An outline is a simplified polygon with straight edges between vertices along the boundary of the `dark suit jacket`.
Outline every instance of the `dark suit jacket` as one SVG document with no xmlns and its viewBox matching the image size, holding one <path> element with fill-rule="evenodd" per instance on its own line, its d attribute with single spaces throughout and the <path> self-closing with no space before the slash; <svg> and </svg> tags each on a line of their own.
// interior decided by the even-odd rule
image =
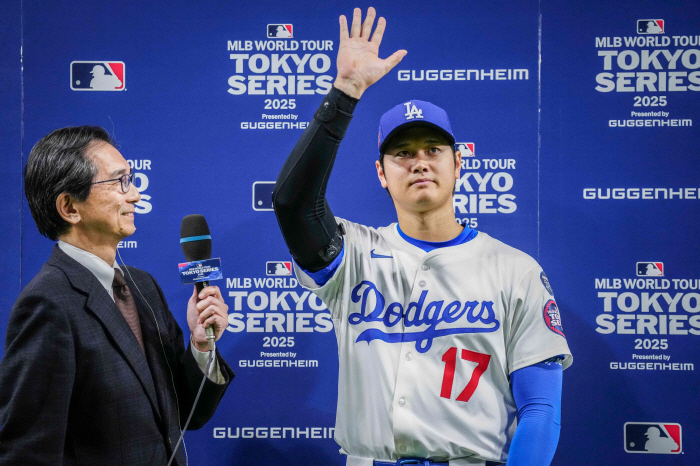
<svg viewBox="0 0 700 466">
<path fill-rule="evenodd" d="M 0 465 L 97 465 L 166 465 L 192 406 L 203 375 L 189 348 L 184 347 L 183 334 L 168 308 L 161 289 L 148 273 L 131 267 L 125 277 L 138 306 L 145 347 L 145 355 L 126 321 L 102 285 L 90 271 L 64 253 L 56 246 L 50 259 L 21 293 L 12 310 L 7 330 L 5 352 L 0 367 Z M 189 429 L 199 429 L 210 419 L 234 374 L 222 358 L 216 355 L 226 383 L 220 386 L 207 379 Z M 181 446 L 176 459 L 179 466 L 186 464 Z M 152 314 L 136 287 L 153 309 Z"/>
</svg>

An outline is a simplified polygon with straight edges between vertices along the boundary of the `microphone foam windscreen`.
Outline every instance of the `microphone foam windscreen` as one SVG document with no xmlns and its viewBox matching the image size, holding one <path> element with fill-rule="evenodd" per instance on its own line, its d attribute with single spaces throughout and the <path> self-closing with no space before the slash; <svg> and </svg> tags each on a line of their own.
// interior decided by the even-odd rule
<svg viewBox="0 0 700 466">
<path fill-rule="evenodd" d="M 183 218 L 181 225 L 181 246 L 186 259 L 189 262 L 210 259 L 212 248 L 210 233 L 206 220 L 202 215 L 194 214 Z"/>
</svg>

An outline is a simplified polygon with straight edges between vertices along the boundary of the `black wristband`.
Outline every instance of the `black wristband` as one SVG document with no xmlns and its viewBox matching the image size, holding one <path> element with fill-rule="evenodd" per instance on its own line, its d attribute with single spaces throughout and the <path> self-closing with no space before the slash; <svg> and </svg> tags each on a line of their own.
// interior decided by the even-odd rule
<svg viewBox="0 0 700 466">
<path fill-rule="evenodd" d="M 343 235 L 346 233 L 342 224 L 338 224 L 338 227 L 330 243 L 325 247 L 318 253 L 322 260 L 326 263 L 330 264 L 339 254 L 343 247 Z"/>
<path fill-rule="evenodd" d="M 333 87 L 316 112 L 314 116 L 320 125 L 338 139 L 343 139 L 352 118 L 352 113 L 359 100 L 349 96 L 339 89 Z"/>
</svg>

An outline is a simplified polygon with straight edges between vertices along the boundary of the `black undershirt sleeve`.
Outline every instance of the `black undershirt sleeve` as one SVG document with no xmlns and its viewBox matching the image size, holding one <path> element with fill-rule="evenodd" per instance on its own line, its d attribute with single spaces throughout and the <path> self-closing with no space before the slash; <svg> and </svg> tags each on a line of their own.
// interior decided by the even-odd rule
<svg viewBox="0 0 700 466">
<path fill-rule="evenodd" d="M 315 114 L 313 119 L 298 141 L 282 168 L 273 191 L 273 204 L 276 216 L 287 245 L 295 261 L 306 270 L 313 272 L 320 270 L 329 265 L 341 251 L 343 243 L 342 236 L 343 232 L 336 222 L 325 197 L 326 188 L 340 143 L 343 138 L 351 120 L 353 112 L 358 100 L 333 87 Z"/>
</svg>

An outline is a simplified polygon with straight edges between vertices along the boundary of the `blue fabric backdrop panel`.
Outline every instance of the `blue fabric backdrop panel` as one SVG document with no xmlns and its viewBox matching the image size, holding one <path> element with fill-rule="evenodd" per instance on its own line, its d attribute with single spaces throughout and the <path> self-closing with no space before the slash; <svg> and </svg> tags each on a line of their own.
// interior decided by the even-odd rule
<svg viewBox="0 0 700 466">
<path fill-rule="evenodd" d="M 22 125 L 21 62 L 21 3 L 17 1 L 5 2 L 0 20 L 0 128 L 0 172 L 4 203 L 4 210 L 0 224 L 0 236 L 3 246 L 0 250 L 0 268 L 3 272 L 0 278 L 0 286 L 4 291 L 0 296 L 0 341 L 4 342 L 5 330 L 11 307 L 20 290 L 20 259 L 21 255 L 20 242 L 22 198 Z M 0 345 L 0 357 L 4 352 L 4 345 Z"/>
<path fill-rule="evenodd" d="M 700 457 L 692 445 L 697 438 L 699 353 L 698 258 L 697 236 L 700 231 L 700 202 L 698 198 L 700 100 L 698 4 L 651 2 L 592 2 L 580 3 L 544 2 L 542 10 L 542 89 L 541 256 L 561 307 L 566 333 L 576 361 L 564 378 L 562 433 L 556 464 L 696 464 Z M 664 432 L 659 423 L 679 424 L 679 448 L 660 454 L 649 454 L 646 434 L 651 427 Z M 635 439 L 635 428 L 645 434 Z"/>
</svg>

